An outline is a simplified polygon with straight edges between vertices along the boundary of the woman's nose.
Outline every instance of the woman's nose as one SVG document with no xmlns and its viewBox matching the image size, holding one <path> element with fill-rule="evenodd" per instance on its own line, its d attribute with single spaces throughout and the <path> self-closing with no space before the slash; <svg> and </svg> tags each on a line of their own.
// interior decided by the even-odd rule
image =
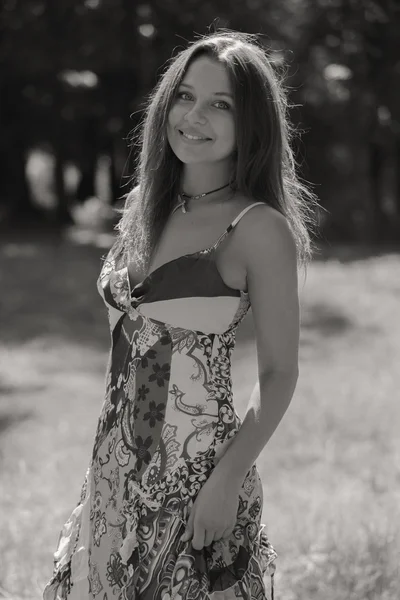
<svg viewBox="0 0 400 600">
<path fill-rule="evenodd" d="M 204 122 L 205 118 L 203 112 L 200 107 L 194 106 L 186 113 L 186 118 L 189 120 L 196 122 Z"/>
</svg>

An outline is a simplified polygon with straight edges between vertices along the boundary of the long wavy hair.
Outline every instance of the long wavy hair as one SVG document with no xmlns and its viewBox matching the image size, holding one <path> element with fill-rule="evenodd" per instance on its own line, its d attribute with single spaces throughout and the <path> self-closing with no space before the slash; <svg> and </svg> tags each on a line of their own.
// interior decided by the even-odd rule
<svg viewBox="0 0 400 600">
<path fill-rule="evenodd" d="M 122 210 L 116 209 L 122 216 L 115 227 L 118 233 L 113 249 L 123 264 L 132 259 L 146 272 L 167 221 L 177 201 L 183 164 L 174 154 L 169 144 L 166 133 L 168 114 L 177 94 L 179 85 L 192 61 L 204 54 L 225 66 L 233 90 L 237 147 L 235 151 L 234 187 L 251 200 L 264 202 L 273 207 L 286 217 L 297 246 L 298 264 L 306 265 L 311 260 L 313 243 L 310 235 L 316 224 L 316 209 L 319 205 L 316 196 L 299 178 L 291 142 L 296 132 L 288 118 L 289 101 L 283 84 L 284 78 L 254 34 L 225 29 L 203 35 L 167 62 L 167 66 L 145 104 L 144 116 L 132 134 L 132 146 L 139 146 L 129 193 L 124 196 L 125 204 Z"/>
</svg>

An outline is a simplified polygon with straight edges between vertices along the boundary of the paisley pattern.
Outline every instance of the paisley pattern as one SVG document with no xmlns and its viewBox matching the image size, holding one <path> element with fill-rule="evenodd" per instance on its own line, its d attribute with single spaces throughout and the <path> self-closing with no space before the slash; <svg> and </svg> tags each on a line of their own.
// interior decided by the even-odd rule
<svg viewBox="0 0 400 600">
<path fill-rule="evenodd" d="M 251 305 L 246 293 L 226 287 L 216 268 L 213 253 L 221 241 L 255 203 L 242 211 L 213 247 L 166 263 L 132 289 L 127 267 L 118 268 L 111 248 L 96 284 L 108 310 L 111 336 L 111 346 L 106 378 L 105 398 L 98 421 L 92 453 L 77 505 L 62 528 L 54 555 L 54 572 L 43 593 L 44 600 L 137 600 L 267 600 L 264 574 L 270 574 L 272 600 L 276 553 L 261 522 L 263 488 L 255 463 L 245 477 L 240 493 L 236 527 L 229 538 L 217 541 L 200 550 L 181 540 L 189 514 L 198 493 L 239 429 L 241 422 L 232 403 L 231 357 L 235 344 L 235 331 Z M 182 310 L 183 302 L 198 302 L 191 327 L 182 326 L 181 320 L 189 319 L 191 312 Z M 215 299 L 215 313 L 223 316 L 215 326 L 209 312 Z"/>
</svg>

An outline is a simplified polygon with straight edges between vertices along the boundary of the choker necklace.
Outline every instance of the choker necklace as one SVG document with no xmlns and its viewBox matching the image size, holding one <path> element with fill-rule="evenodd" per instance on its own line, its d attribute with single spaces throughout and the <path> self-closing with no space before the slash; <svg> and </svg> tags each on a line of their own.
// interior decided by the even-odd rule
<svg viewBox="0 0 400 600">
<path fill-rule="evenodd" d="M 174 211 L 180 207 L 181 206 L 182 208 L 182 212 L 187 214 L 188 210 L 188 205 L 187 207 L 188 200 L 193 200 L 201 198 L 207 195 L 220 190 L 229 186 L 231 184 L 229 183 L 225 185 L 213 190 L 194 196 L 190 196 L 186 194 L 183 192 L 178 193 L 178 198 L 180 202 L 174 209 Z"/>
</svg>

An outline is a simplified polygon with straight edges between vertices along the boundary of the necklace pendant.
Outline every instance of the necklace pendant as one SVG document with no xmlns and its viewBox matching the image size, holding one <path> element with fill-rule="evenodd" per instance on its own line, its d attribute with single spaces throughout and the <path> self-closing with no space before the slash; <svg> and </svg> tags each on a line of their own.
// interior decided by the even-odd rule
<svg viewBox="0 0 400 600">
<path fill-rule="evenodd" d="M 181 205 L 182 209 L 182 212 L 187 214 L 188 210 L 188 199 L 195 200 L 205 197 L 207 195 L 225 188 L 229 186 L 230 185 L 229 183 L 225 185 L 218 188 L 214 190 L 210 190 L 209 192 L 205 192 L 201 194 L 193 196 L 189 196 L 185 194 L 182 192 L 178 193 L 178 198 L 180 202 L 177 207 L 173 210 L 177 210 Z"/>
</svg>

